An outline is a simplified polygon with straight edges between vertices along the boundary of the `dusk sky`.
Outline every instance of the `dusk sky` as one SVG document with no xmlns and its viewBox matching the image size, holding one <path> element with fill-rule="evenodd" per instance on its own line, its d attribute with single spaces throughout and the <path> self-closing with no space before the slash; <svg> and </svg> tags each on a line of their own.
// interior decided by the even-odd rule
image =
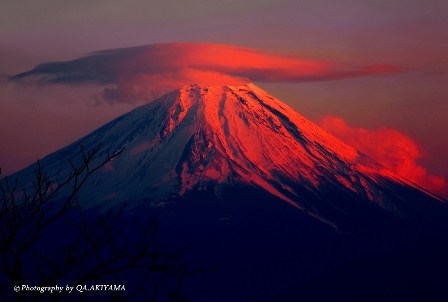
<svg viewBox="0 0 448 302">
<path fill-rule="evenodd" d="M 305 116 L 402 175 L 447 197 L 448 157 L 448 0 L 337 0 L 293 0 L 164 1 L 154 0 L 42 1 L 8 0 L 2 3 L 0 11 L 0 166 L 4 177 L 63 147 L 121 114 L 192 81 L 212 84 L 225 82 L 235 84 L 251 81 Z"/>
</svg>

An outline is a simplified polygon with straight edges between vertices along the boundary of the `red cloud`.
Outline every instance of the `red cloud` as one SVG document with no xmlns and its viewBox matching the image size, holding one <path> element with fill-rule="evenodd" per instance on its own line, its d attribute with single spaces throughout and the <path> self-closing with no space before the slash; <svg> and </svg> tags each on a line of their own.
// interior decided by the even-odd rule
<svg viewBox="0 0 448 302">
<path fill-rule="evenodd" d="M 371 157 L 394 172 L 433 192 L 445 197 L 448 196 L 448 182 L 442 177 L 429 174 L 425 168 L 417 164 L 416 160 L 424 155 L 424 151 L 416 142 L 406 135 L 396 130 L 392 129 L 383 128 L 375 130 L 370 130 L 362 128 L 357 128 L 348 126 L 343 119 L 331 116 L 326 116 L 319 121 L 320 126 L 329 131 L 339 138 L 360 151 Z"/>
<path fill-rule="evenodd" d="M 240 84 L 250 81 L 271 82 L 295 82 L 329 80 L 398 72 L 400 68 L 396 66 L 363 64 L 322 61 L 307 59 L 296 56 L 286 56 L 259 50 L 234 46 L 210 44 L 176 43 L 165 43 L 120 49 L 100 51 L 72 61 L 41 64 L 33 70 L 16 75 L 12 79 L 19 80 L 24 78 L 37 76 L 39 83 L 79 85 L 81 83 L 92 83 L 110 86 L 101 93 L 99 100 L 104 99 L 109 102 L 132 102 L 156 97 L 187 84 L 194 83 L 203 85 Z"/>
<path fill-rule="evenodd" d="M 251 81 L 272 82 L 296 82 L 328 80 L 397 72 L 401 70 L 398 66 L 380 65 L 353 66 L 346 64 L 312 60 L 295 57 L 286 57 L 253 49 L 234 46 L 211 44 L 170 43 L 152 45 L 141 52 L 128 57 L 122 64 L 117 77 L 115 98 L 109 98 L 105 95 L 105 99 L 111 101 L 128 101 L 134 99 L 141 99 L 150 96 L 154 98 L 189 83 L 194 83 L 202 85 L 240 85 Z"/>
</svg>

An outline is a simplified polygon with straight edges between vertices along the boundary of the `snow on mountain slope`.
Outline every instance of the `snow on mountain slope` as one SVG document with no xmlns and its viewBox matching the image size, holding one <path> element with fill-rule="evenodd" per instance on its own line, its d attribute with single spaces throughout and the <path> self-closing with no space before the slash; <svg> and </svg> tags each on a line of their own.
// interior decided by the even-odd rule
<svg viewBox="0 0 448 302">
<path fill-rule="evenodd" d="M 50 175 L 61 178 L 69 172 L 68 158 L 80 160 L 79 145 L 84 145 L 86 150 L 94 147 L 100 142 L 104 143 L 103 153 L 107 150 L 112 153 L 124 147 L 123 153 L 105 166 L 100 173 L 93 176 L 82 197 L 86 204 L 108 206 L 125 201 L 163 202 L 193 191 L 212 191 L 218 196 L 229 186 L 246 186 L 266 192 L 330 224 L 331 216 L 323 213 L 335 210 L 348 215 L 356 214 L 356 208 L 369 204 L 401 216 L 429 216 L 443 204 L 442 200 L 390 171 L 336 138 L 253 84 L 240 86 L 209 86 L 187 85 L 154 101 L 116 119 L 69 146 L 46 157 L 43 162 Z"/>
</svg>

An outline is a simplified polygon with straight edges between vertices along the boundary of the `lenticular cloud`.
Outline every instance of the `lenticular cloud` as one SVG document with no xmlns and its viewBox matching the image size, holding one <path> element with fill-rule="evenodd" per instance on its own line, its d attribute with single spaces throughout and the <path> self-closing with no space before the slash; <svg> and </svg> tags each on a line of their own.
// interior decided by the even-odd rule
<svg viewBox="0 0 448 302">
<path fill-rule="evenodd" d="M 181 43 L 166 43 L 127 48 L 99 51 L 71 61 L 46 63 L 39 65 L 32 70 L 15 75 L 10 79 L 17 80 L 31 79 L 41 84 L 62 84 L 77 85 L 89 83 L 106 86 L 94 99 L 98 102 L 105 101 L 109 103 L 120 102 L 132 103 L 141 100 L 152 99 L 186 84 L 195 83 L 201 85 L 241 85 L 251 81 L 270 82 L 296 82 L 330 80 L 395 72 L 400 71 L 397 66 L 364 64 L 356 65 L 345 63 L 313 60 L 296 56 L 287 56 L 254 49 L 226 45 Z"/>
</svg>

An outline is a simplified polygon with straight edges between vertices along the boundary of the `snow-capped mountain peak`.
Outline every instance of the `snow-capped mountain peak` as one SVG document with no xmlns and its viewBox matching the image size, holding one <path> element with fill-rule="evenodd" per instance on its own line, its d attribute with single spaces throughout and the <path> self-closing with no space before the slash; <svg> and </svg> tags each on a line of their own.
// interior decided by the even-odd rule
<svg viewBox="0 0 448 302">
<path fill-rule="evenodd" d="M 114 120 L 69 146 L 46 157 L 42 163 L 51 169 L 49 175 L 61 177 L 69 171 L 68 158 L 74 159 L 79 158 L 79 145 L 83 144 L 86 149 L 95 147 L 100 141 L 109 152 L 125 148 L 123 153 L 105 166 L 102 171 L 94 176 L 86 187 L 82 200 L 91 205 L 112 206 L 123 201 L 157 203 L 175 200 L 192 192 L 208 192 L 221 199 L 229 188 L 245 187 L 261 192 L 294 206 L 330 224 L 335 211 L 347 215 L 356 214 L 360 207 L 374 207 L 403 216 L 427 215 L 424 203 L 438 204 L 443 202 L 407 180 L 395 174 L 325 131 L 252 83 L 239 86 L 211 86 L 187 85 L 128 113 Z"/>
</svg>

